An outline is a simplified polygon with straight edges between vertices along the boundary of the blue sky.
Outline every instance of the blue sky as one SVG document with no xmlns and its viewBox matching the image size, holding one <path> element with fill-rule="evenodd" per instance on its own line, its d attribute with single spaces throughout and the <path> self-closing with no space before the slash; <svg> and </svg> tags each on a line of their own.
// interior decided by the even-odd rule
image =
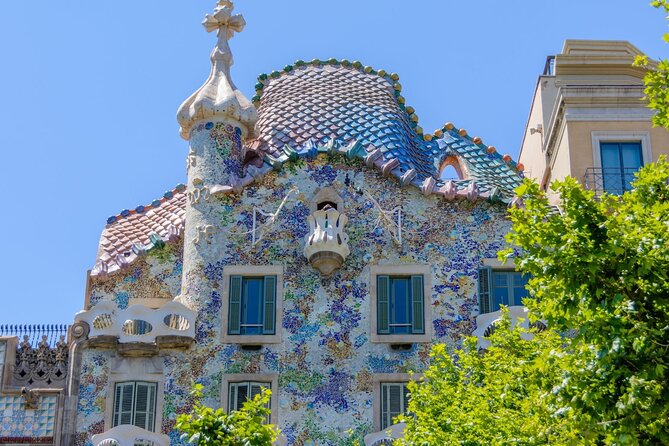
<svg viewBox="0 0 669 446">
<path fill-rule="evenodd" d="M 152 0 L 78 1 L 17 1 L 3 2 L 0 14 L 0 120 L 1 180 L 5 191 L 0 222 L 0 323 L 69 323 L 83 304 L 86 272 L 94 263 L 99 236 L 109 215 L 150 202 L 185 179 L 186 142 L 179 138 L 175 115 L 178 105 L 205 81 L 209 71 L 209 54 L 216 40 L 199 25 L 205 13 L 212 11 L 215 0 L 163 1 Z M 566 38 L 629 40 L 653 58 L 666 56 L 668 48 L 660 39 L 667 28 L 662 14 L 642 0 L 493 1 L 382 0 L 296 1 L 237 0 L 237 11 L 244 14 L 248 27 L 231 42 L 235 58 L 232 77 L 250 99 L 259 73 L 280 69 L 297 59 L 344 58 L 399 74 L 407 104 L 414 106 L 426 131 L 431 131 L 450 121 L 516 158 L 537 77 L 543 68 L 546 56 L 560 51 Z"/>
</svg>

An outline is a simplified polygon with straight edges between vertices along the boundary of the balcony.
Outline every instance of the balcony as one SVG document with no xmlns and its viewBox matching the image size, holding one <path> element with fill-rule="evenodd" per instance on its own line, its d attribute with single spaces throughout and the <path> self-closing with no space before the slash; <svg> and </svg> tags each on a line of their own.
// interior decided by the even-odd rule
<svg viewBox="0 0 669 446">
<path fill-rule="evenodd" d="M 615 195 L 622 195 L 623 193 L 632 189 L 631 183 L 635 178 L 635 173 L 639 170 L 636 168 L 605 168 L 591 167 L 586 169 L 584 180 L 585 188 L 594 191 L 597 197 L 604 193 Z"/>
<path fill-rule="evenodd" d="M 477 343 L 479 349 L 485 349 L 491 345 L 487 337 L 491 335 L 502 318 L 502 310 L 481 314 L 476 317 L 476 330 L 471 334 L 479 339 Z M 512 328 L 518 324 L 527 331 L 530 327 L 527 308 L 523 306 L 510 306 L 508 309 Z M 524 333 L 521 337 L 524 339 L 532 339 L 533 335 L 530 333 Z"/>
<path fill-rule="evenodd" d="M 168 435 L 159 434 L 145 430 L 135 426 L 129 425 L 120 425 L 102 434 L 92 435 L 92 442 L 94 446 L 169 446 L 170 442 Z"/>
<path fill-rule="evenodd" d="M 90 329 L 89 339 L 92 346 L 111 348 L 117 348 L 122 355 L 131 356 L 152 356 L 157 354 L 159 348 L 175 348 L 180 349 L 187 348 L 194 342 L 196 313 L 178 302 L 170 301 L 160 308 L 153 309 L 140 305 L 132 305 L 125 309 L 121 309 L 113 302 L 105 301 L 99 303 L 87 311 L 81 311 L 75 317 L 75 321 L 87 323 Z"/>
</svg>

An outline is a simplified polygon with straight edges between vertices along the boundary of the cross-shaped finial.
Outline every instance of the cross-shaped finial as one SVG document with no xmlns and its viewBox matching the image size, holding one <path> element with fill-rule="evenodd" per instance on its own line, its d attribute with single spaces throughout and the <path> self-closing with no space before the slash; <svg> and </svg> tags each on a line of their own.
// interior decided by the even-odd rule
<svg viewBox="0 0 669 446">
<path fill-rule="evenodd" d="M 232 13 L 234 6 L 233 2 L 229 0 L 219 0 L 213 14 L 206 14 L 203 25 L 208 33 L 216 30 L 220 38 L 221 30 L 225 30 L 225 37 L 228 39 L 232 38 L 234 32 L 241 32 L 245 26 L 246 23 L 242 15 L 238 14 L 233 16 Z"/>
</svg>

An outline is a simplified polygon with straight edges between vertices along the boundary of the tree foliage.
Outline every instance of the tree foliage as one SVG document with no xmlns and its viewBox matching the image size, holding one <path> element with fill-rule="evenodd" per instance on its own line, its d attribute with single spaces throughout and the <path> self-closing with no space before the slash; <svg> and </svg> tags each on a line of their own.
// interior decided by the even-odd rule
<svg viewBox="0 0 669 446">
<path fill-rule="evenodd" d="M 442 344 L 435 346 L 431 352 L 432 363 L 421 381 L 408 384 L 411 395 L 409 406 L 410 415 L 399 417 L 408 424 L 403 438 L 394 444 L 419 446 L 438 445 L 533 445 L 554 443 L 557 439 L 576 434 L 570 433 L 566 417 L 554 415 L 547 398 L 559 375 L 563 360 L 565 339 L 550 331 L 536 333 L 533 340 L 526 339 L 525 332 L 517 326 L 510 330 L 510 320 L 506 314 L 489 339 L 492 345 L 482 354 L 477 350 L 476 338 L 467 338 L 462 349 L 455 351 L 455 360 Z"/>
<path fill-rule="evenodd" d="M 267 407 L 270 401 L 271 391 L 267 389 L 253 399 L 245 402 L 241 410 L 226 413 L 223 409 L 213 409 L 205 406 L 202 402 L 202 385 L 196 384 L 191 394 L 195 401 L 192 413 L 179 415 L 176 422 L 176 429 L 182 432 L 182 440 L 200 446 L 271 446 L 276 439 L 277 432 L 273 426 L 265 423 L 271 411 Z"/>
<path fill-rule="evenodd" d="M 643 167 L 632 190 L 621 196 L 596 197 L 571 178 L 552 184 L 561 197 L 562 214 L 557 214 L 537 184 L 527 179 L 517 191 L 526 206 L 510 210 L 513 228 L 507 239 L 512 247 L 500 254 L 504 259 L 517 255 L 516 263 L 522 271 L 533 275 L 528 284 L 532 298 L 524 299 L 532 320 L 542 319 L 550 329 L 525 341 L 518 330 L 498 326 L 491 338 L 492 346 L 481 355 L 470 338 L 452 359 L 443 346 L 433 348 L 431 365 L 421 382 L 410 386 L 411 398 L 405 439 L 396 443 L 402 445 L 456 444 L 461 445 L 525 445 L 544 444 L 567 445 L 640 445 L 669 444 L 669 240 L 669 164 L 663 156 L 656 164 Z"/>
<path fill-rule="evenodd" d="M 663 156 L 657 163 L 641 169 L 631 191 L 621 196 L 605 195 L 596 200 L 592 191 L 586 191 L 571 177 L 553 185 L 560 195 L 564 215 L 556 215 L 536 183 L 526 181 L 517 191 L 527 205 L 511 211 L 513 229 L 507 239 L 522 251 L 517 262 L 521 270 L 533 275 L 528 286 L 533 297 L 525 302 L 531 312 L 547 322 L 549 327 L 560 332 L 575 330 L 576 334 L 570 345 L 571 353 L 566 359 L 562 379 L 555 388 L 559 410 L 571 412 L 578 429 L 594 444 L 634 445 L 639 444 L 669 444 L 669 266 L 669 165 Z"/>
<path fill-rule="evenodd" d="M 653 125 L 660 126 L 669 129 L 669 62 L 665 59 L 658 61 L 657 66 L 652 66 L 646 56 L 640 56 L 636 58 L 635 65 L 643 67 L 648 70 L 644 79 L 645 88 L 644 92 L 650 108 L 657 112 L 653 119 Z M 650 3 L 654 7 L 660 9 L 669 14 L 669 0 L 654 0 Z M 665 33 L 663 39 L 669 43 L 669 33 Z"/>
</svg>

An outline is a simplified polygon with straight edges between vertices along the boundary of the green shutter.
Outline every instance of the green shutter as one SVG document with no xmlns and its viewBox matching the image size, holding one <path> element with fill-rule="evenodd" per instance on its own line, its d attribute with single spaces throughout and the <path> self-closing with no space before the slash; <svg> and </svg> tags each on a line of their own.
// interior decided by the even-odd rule
<svg viewBox="0 0 669 446">
<path fill-rule="evenodd" d="M 120 425 L 126 425 L 133 424 L 133 416 L 134 402 L 135 386 L 135 382 L 116 383 L 113 422 L 113 427 Z"/>
<path fill-rule="evenodd" d="M 263 334 L 267 335 L 271 335 L 275 334 L 276 306 L 276 276 L 266 276 L 264 279 L 264 309 L 263 330 Z"/>
<path fill-rule="evenodd" d="M 242 276 L 231 276 L 230 279 L 229 302 L 228 325 L 228 334 L 233 335 L 237 335 L 241 334 L 240 328 L 241 312 L 242 282 Z"/>
<path fill-rule="evenodd" d="M 479 302 L 480 314 L 488 313 L 491 312 L 491 291 L 492 271 L 490 267 L 484 267 L 479 269 Z"/>
<path fill-rule="evenodd" d="M 390 283 L 389 276 L 385 275 L 379 275 L 377 278 L 377 334 L 390 334 L 389 321 L 390 306 L 389 303 L 389 289 Z"/>
<path fill-rule="evenodd" d="M 412 334 L 425 334 L 424 307 L 424 294 L 423 275 L 415 275 L 411 277 L 412 303 Z"/>
<path fill-rule="evenodd" d="M 156 383 L 141 382 L 137 382 L 135 388 L 135 394 L 134 415 L 132 424 L 146 430 L 153 431 L 154 429 L 155 406 L 157 385 Z"/>
</svg>

